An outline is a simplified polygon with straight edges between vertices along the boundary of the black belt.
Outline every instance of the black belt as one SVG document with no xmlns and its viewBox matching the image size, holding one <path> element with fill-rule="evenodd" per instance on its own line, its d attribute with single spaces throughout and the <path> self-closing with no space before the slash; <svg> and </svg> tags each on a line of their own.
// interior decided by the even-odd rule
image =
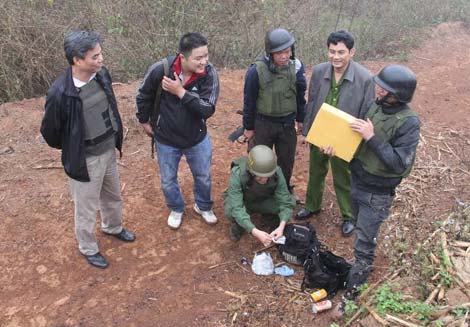
<svg viewBox="0 0 470 327">
<path fill-rule="evenodd" d="M 256 118 L 257 120 L 268 121 L 276 123 L 289 123 L 293 124 L 295 123 L 296 111 L 285 116 L 269 116 L 264 114 L 258 113 L 256 113 Z"/>
<path fill-rule="evenodd" d="M 114 129 L 110 128 L 112 129 L 108 129 L 105 133 L 94 138 L 89 140 L 85 140 L 84 142 L 85 146 L 91 146 L 96 145 L 104 141 L 110 137 L 111 136 L 115 134 L 115 133 Z"/>
</svg>

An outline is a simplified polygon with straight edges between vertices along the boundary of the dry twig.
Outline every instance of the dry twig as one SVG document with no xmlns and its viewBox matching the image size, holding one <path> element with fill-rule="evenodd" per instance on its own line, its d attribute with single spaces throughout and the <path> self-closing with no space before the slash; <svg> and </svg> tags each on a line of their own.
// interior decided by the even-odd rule
<svg viewBox="0 0 470 327">
<path fill-rule="evenodd" d="M 394 322 L 404 326 L 411 327 L 421 327 L 423 326 L 419 325 L 406 321 L 394 316 L 387 314 L 385 316 L 387 320 L 391 321 L 389 322 Z"/>
<path fill-rule="evenodd" d="M 378 315 L 369 305 L 365 304 L 364 305 L 364 306 L 367 310 L 373 317 L 376 321 L 378 321 L 381 325 L 386 326 L 390 325 L 389 324 L 389 323 Z"/>
<path fill-rule="evenodd" d="M 227 261 L 229 262 L 225 262 L 213 265 L 208 268 L 210 270 L 211 270 L 218 267 L 225 266 L 231 264 L 235 263 L 233 262 L 235 261 Z"/>
</svg>

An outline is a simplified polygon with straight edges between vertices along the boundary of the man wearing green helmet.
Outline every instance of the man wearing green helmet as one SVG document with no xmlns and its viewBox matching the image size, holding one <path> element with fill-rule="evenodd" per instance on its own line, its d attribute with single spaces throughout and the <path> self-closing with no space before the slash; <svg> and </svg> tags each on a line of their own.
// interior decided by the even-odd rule
<svg viewBox="0 0 470 327">
<path fill-rule="evenodd" d="M 295 200 L 289 192 L 283 173 L 277 164 L 274 152 L 268 147 L 264 145 L 257 145 L 251 149 L 248 155 L 237 159 L 232 162 L 230 179 L 228 189 L 223 193 L 225 217 L 231 221 L 229 232 L 230 238 L 235 241 L 239 240 L 245 231 L 257 238 L 263 245 L 268 246 L 273 240 L 282 236 L 286 224 L 292 216 L 295 205 Z M 279 225 L 270 233 L 258 229 L 252 222 L 250 215 L 256 213 L 262 214 L 264 219 L 269 219 Z"/>
</svg>

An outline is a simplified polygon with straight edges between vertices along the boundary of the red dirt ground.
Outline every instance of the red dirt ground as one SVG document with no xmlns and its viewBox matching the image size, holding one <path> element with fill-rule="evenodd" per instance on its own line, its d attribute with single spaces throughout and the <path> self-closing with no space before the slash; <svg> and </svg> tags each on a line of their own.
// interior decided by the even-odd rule
<svg viewBox="0 0 470 327">
<path fill-rule="evenodd" d="M 237 264 L 242 256 L 252 259 L 254 251 L 262 246 L 246 235 L 239 244 L 231 242 L 227 236 L 228 223 L 223 216 L 223 208 L 220 194 L 226 188 L 231 160 L 245 153 L 244 146 L 227 142 L 227 135 L 241 123 L 241 117 L 234 112 L 241 107 L 244 70 L 231 71 L 220 69 L 221 92 L 216 113 L 208 122 L 214 149 L 212 170 L 214 207 L 219 223 L 212 227 L 203 223 L 193 211 L 192 178 L 186 163 L 182 161 L 179 178 L 187 205 L 182 226 L 178 231 L 172 231 L 166 226 L 167 209 L 160 189 L 157 165 L 150 157 L 150 145 L 135 118 L 134 98 L 139 82 L 114 86 L 125 126 L 128 130 L 120 170 L 124 202 L 124 225 L 137 234 L 137 241 L 131 244 L 124 244 L 97 231 L 101 251 L 110 262 L 109 269 L 101 270 L 91 267 L 78 252 L 73 230 L 73 207 L 65 175 L 60 165 L 60 152 L 47 147 L 39 133 L 39 126 L 43 113 L 44 97 L 0 105 L 0 326 L 229 326 L 276 326 L 305 325 L 329 326 L 331 320 L 328 313 L 318 317 L 311 314 L 309 306 L 305 305 L 293 315 L 289 310 L 286 294 L 278 291 L 281 279 L 273 277 L 259 277 Z M 468 136 L 470 97 L 470 83 L 469 30 L 458 24 L 443 24 L 433 31 L 422 47 L 411 54 L 406 64 L 416 72 L 419 84 L 413 105 L 423 122 L 424 149 L 431 151 L 429 139 L 459 135 L 462 139 L 463 148 L 454 148 L 454 155 L 468 159 Z M 312 219 L 320 238 L 335 252 L 352 260 L 352 238 L 342 238 L 339 231 L 340 221 L 330 178 L 325 192 L 324 209 L 319 217 Z M 409 228 L 419 230 L 420 225 L 427 226 L 451 208 L 455 197 L 469 200 L 469 162 L 465 161 L 465 179 L 449 190 L 433 189 L 423 212 L 419 213 Z M 298 195 L 304 198 L 308 171 L 308 150 L 299 144 L 293 180 Z M 388 268 L 387 250 L 381 246 L 372 280 L 377 280 Z M 375 73 L 387 63 L 369 61 L 365 65 Z M 452 160 L 451 151 L 442 152 L 443 160 Z M 302 275 L 302 270 L 295 266 L 297 279 Z"/>
</svg>

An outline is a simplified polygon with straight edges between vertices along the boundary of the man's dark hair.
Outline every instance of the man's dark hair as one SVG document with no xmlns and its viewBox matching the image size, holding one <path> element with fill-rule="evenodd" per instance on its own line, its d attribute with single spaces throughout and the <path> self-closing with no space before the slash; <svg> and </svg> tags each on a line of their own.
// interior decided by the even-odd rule
<svg viewBox="0 0 470 327">
<path fill-rule="evenodd" d="M 327 45 L 328 49 L 331 43 L 335 45 L 336 45 L 341 42 L 343 42 L 350 51 L 354 46 L 354 38 L 350 33 L 345 30 L 339 30 L 330 34 L 327 40 Z"/>
<path fill-rule="evenodd" d="M 186 57 L 190 56 L 191 53 L 193 49 L 208 45 L 207 39 L 204 36 L 199 33 L 195 32 L 190 32 L 192 33 L 187 33 L 182 36 L 179 43 L 179 52 L 183 54 Z"/>
<path fill-rule="evenodd" d="M 99 34 L 95 32 L 91 31 L 81 30 L 75 30 L 68 33 L 67 34 L 64 39 L 64 50 L 66 58 L 69 64 L 74 65 L 73 58 L 77 57 L 81 59 L 85 59 L 86 52 L 94 48 L 101 42 L 101 38 Z"/>
</svg>

